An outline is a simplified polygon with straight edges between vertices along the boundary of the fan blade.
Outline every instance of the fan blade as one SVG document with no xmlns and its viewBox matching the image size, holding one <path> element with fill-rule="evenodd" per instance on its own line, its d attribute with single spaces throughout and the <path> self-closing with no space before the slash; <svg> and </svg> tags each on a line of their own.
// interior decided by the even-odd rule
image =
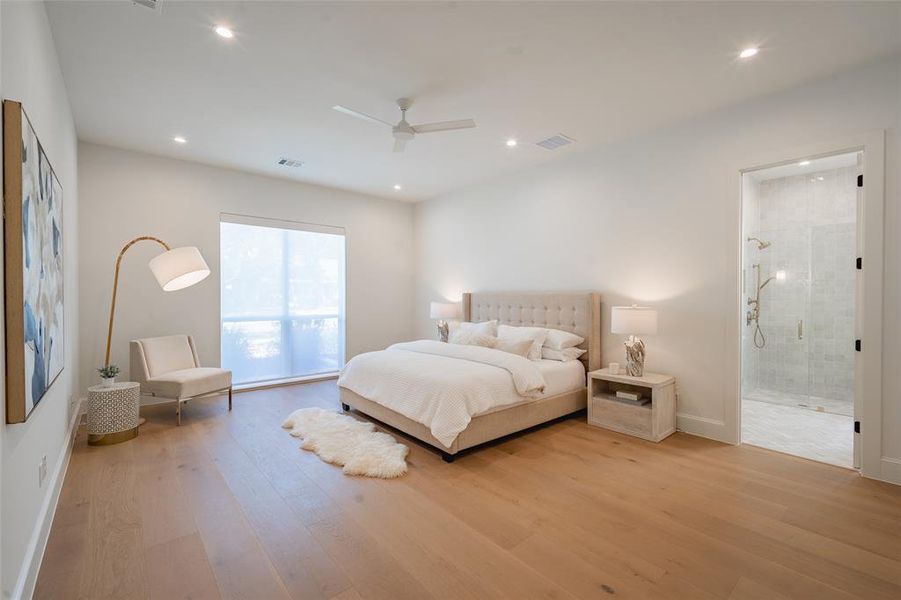
<svg viewBox="0 0 901 600">
<path fill-rule="evenodd" d="M 377 118 L 341 105 L 336 105 L 332 108 L 339 112 L 365 120 L 381 124 L 387 125 L 394 128 L 394 124 L 382 120 Z"/>
<path fill-rule="evenodd" d="M 464 119 L 466 120 L 461 120 L 441 122 L 418 125 L 412 127 L 416 134 L 453 130 L 471 128 L 477 127 L 473 119 Z"/>
<path fill-rule="evenodd" d="M 403 152 L 406 144 L 406 140 L 396 139 L 394 145 L 393 150 L 396 154 L 397 153 Z"/>
</svg>

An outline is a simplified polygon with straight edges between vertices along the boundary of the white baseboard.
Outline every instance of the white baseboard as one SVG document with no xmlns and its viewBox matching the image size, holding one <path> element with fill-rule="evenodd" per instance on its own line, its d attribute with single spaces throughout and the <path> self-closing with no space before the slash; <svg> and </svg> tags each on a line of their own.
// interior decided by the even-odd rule
<svg viewBox="0 0 901 600">
<path fill-rule="evenodd" d="M 11 598 L 18 599 L 32 598 L 57 505 L 67 470 L 73 446 L 74 437 L 82 416 L 81 408 L 84 404 L 83 400 L 79 398 L 72 413 L 65 440 L 49 483 L 31 536 L 26 551 L 22 566 Z"/>
<path fill-rule="evenodd" d="M 901 485 L 901 459 L 892 458 L 883 456 L 881 459 L 881 475 L 880 480 L 897 485 Z"/>
<path fill-rule="evenodd" d="M 728 432 L 724 421 L 680 413 L 676 413 L 676 424 L 677 430 L 694 435 L 730 444 L 733 443 Z"/>
</svg>

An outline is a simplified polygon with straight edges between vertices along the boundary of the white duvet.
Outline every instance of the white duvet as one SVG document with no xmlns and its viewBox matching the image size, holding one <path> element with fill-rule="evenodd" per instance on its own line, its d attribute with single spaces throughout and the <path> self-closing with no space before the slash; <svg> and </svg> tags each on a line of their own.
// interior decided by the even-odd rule
<svg viewBox="0 0 901 600">
<path fill-rule="evenodd" d="M 540 396 L 545 387 L 545 380 L 535 363 L 523 357 L 494 349 L 426 340 L 391 345 L 387 350 L 361 354 L 350 360 L 341 372 L 338 385 L 426 426 L 435 438 L 447 447 L 451 446 L 456 438 L 468 425 L 473 416 L 493 409 Z"/>
</svg>

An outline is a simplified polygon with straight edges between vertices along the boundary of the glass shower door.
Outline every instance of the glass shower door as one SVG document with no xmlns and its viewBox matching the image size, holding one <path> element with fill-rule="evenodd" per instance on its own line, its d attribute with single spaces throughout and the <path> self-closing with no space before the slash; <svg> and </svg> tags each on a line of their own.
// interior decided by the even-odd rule
<svg viewBox="0 0 901 600">
<path fill-rule="evenodd" d="M 803 208 L 805 198 L 795 197 L 795 211 L 788 215 L 781 211 L 770 210 L 765 212 L 761 221 L 761 236 L 771 244 L 768 248 L 758 251 L 761 288 L 759 292 L 759 322 L 761 330 L 759 338 L 765 338 L 765 345 L 754 344 L 759 354 L 758 394 L 763 401 L 792 406 L 805 406 L 809 403 L 810 365 L 810 329 L 809 324 L 810 302 L 810 234 L 803 222 L 807 212 Z M 779 196 L 772 192 L 768 197 L 778 200 Z"/>
</svg>

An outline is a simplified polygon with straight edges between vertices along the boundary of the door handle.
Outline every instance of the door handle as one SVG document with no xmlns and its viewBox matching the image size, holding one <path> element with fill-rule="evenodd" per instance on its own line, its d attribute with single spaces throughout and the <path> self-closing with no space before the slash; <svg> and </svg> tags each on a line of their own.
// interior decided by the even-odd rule
<svg viewBox="0 0 901 600">
<path fill-rule="evenodd" d="M 797 327 L 797 332 L 798 340 L 803 340 L 803 320 L 798 320 Z"/>
</svg>

